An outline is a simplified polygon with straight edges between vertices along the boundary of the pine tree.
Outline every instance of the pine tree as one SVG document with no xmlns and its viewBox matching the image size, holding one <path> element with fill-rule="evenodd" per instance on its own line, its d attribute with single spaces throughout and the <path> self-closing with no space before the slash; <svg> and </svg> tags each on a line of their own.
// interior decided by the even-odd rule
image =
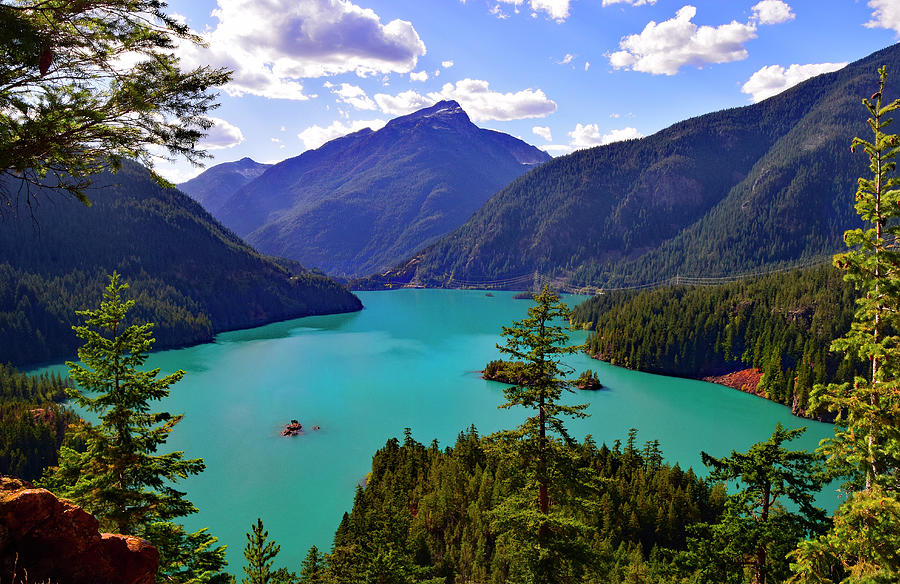
<svg viewBox="0 0 900 584">
<path fill-rule="evenodd" d="M 870 98 L 862 100 L 870 115 L 868 122 L 873 132 L 873 141 L 853 138 L 851 149 L 861 147 L 869 158 L 872 178 L 860 178 L 856 195 L 856 212 L 872 227 L 847 231 L 844 238 L 851 251 L 835 256 L 835 265 L 846 271 L 845 279 L 854 283 L 862 293 L 851 329 L 844 337 L 833 342 L 832 350 L 867 362 L 869 373 L 866 378 L 857 376 L 852 383 L 815 386 L 810 405 L 837 413 L 834 438 L 824 441 L 820 448 L 834 474 L 848 478 L 849 498 L 836 510 L 832 529 L 824 536 L 802 543 L 793 555 L 797 582 L 864 581 L 896 581 L 900 576 L 900 551 L 895 543 L 900 540 L 900 481 L 900 295 L 900 250 L 897 246 L 900 229 L 900 180 L 896 175 L 896 158 L 900 148 L 900 136 L 885 131 L 892 122 L 890 114 L 900 109 L 900 99 L 887 103 L 883 95 L 887 75 L 885 67 L 880 67 L 878 91 Z"/>
<path fill-rule="evenodd" d="M 77 312 L 85 319 L 85 325 L 72 327 L 84 343 L 78 352 L 81 363 L 68 362 L 69 374 L 79 387 L 68 389 L 69 396 L 78 407 L 98 414 L 99 424 L 82 423 L 75 427 L 69 444 L 83 443 L 84 448 L 62 447 L 58 464 L 41 483 L 60 497 L 66 497 L 97 516 L 102 526 L 120 533 L 145 537 L 161 550 L 160 581 L 178 573 L 186 577 L 182 581 L 215 581 L 225 564 L 223 547 L 212 547 L 216 540 L 203 530 L 189 534 L 170 520 L 197 512 L 196 507 L 171 485 L 183 478 L 201 472 L 204 467 L 203 459 L 186 459 L 181 451 L 158 454 L 169 434 L 182 417 L 163 412 L 151 412 L 150 402 L 161 400 L 168 396 L 170 386 L 182 378 L 183 370 L 159 378 L 159 369 L 142 371 L 153 343 L 151 323 L 126 326 L 128 311 L 135 301 L 122 299 L 122 293 L 129 287 L 113 272 L 98 309 Z"/>
<path fill-rule="evenodd" d="M 754 445 L 745 453 L 732 452 L 730 456 L 718 458 L 702 453 L 703 463 L 712 468 L 709 478 L 715 481 L 736 481 L 739 490 L 728 498 L 724 513 L 719 523 L 709 526 L 704 536 L 691 541 L 690 563 L 701 570 L 701 578 L 707 582 L 742 581 L 745 568 L 749 568 L 754 584 L 781 583 L 789 573 L 786 556 L 804 536 L 821 532 L 825 523 L 826 512 L 814 506 L 814 495 L 821 490 L 825 479 L 822 464 L 815 455 L 802 450 L 788 450 L 783 444 L 798 437 L 806 428 L 787 430 L 779 422 L 769 440 Z M 789 500 L 797 510 L 789 510 L 783 505 Z"/>
<path fill-rule="evenodd" d="M 586 550 L 576 543 L 578 533 L 585 527 L 572 517 L 551 514 L 551 490 L 555 483 L 558 487 L 553 495 L 560 499 L 583 479 L 577 471 L 571 471 L 575 457 L 574 442 L 565 428 L 562 416 L 584 418 L 586 405 L 564 405 L 560 403 L 562 391 L 570 386 L 563 376 L 569 372 L 562 363 L 562 356 L 579 351 L 583 347 L 568 345 L 568 328 L 559 324 L 560 320 L 568 320 L 571 312 L 546 285 L 541 293 L 533 296 L 535 305 L 529 308 L 527 318 L 501 330 L 507 341 L 497 348 L 522 364 L 517 385 L 504 389 L 506 401 L 500 408 L 525 407 L 533 412 L 518 428 L 495 435 L 501 453 L 517 452 L 524 462 L 526 472 L 537 489 L 537 508 L 530 502 L 534 499 L 526 493 L 507 498 L 494 513 L 496 524 L 504 532 L 505 544 L 515 551 L 518 568 L 514 567 L 514 577 L 537 582 L 554 582 L 577 577 L 579 561 Z M 515 569 L 522 569 L 517 576 Z"/>
<path fill-rule="evenodd" d="M 198 142 L 214 122 L 204 114 L 216 106 L 214 88 L 227 82 L 231 73 L 206 66 L 183 72 L 174 48 L 180 43 L 203 43 L 184 23 L 165 13 L 166 3 L 161 0 L 13 0 L 0 2 L 0 151 L 0 202 L 6 202 L 22 189 L 31 204 L 29 186 L 40 184 L 69 193 L 89 205 L 85 192 L 90 177 L 111 166 L 118 169 L 123 159 L 137 159 L 152 169 L 154 158 L 165 150 L 168 157 L 182 156 L 195 163 L 206 154 L 198 149 Z"/>
<path fill-rule="evenodd" d="M 320 584 L 323 580 L 322 576 L 323 566 L 322 558 L 318 550 L 317 546 L 313 545 L 309 550 L 301 565 L 301 573 L 300 584 Z"/>
<path fill-rule="evenodd" d="M 294 581 L 293 574 L 282 568 L 273 571 L 274 559 L 280 551 L 280 545 L 273 541 L 268 541 L 268 532 L 264 528 L 261 518 L 258 518 L 256 524 L 251 527 L 251 531 L 246 534 L 248 540 L 244 550 L 244 554 L 247 564 L 243 569 L 247 576 L 242 579 L 242 584 L 289 584 Z"/>
</svg>

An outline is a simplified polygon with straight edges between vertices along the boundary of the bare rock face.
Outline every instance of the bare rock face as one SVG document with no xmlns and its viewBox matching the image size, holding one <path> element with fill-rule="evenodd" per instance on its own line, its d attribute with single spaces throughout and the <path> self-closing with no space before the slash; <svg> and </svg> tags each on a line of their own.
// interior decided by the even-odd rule
<svg viewBox="0 0 900 584">
<path fill-rule="evenodd" d="M 154 584 L 159 558 L 158 550 L 146 540 L 124 535 L 100 533 L 97 519 L 65 499 L 59 499 L 47 490 L 34 488 L 27 482 L 7 477 L 0 477 L 0 582 L 16 584 L 23 582 L 50 582 L 61 584 Z"/>
</svg>

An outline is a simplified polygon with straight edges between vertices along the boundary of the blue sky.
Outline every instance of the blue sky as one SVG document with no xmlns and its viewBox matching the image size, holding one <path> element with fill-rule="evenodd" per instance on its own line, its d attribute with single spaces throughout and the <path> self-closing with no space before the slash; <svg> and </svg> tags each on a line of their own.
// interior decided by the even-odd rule
<svg viewBox="0 0 900 584">
<path fill-rule="evenodd" d="M 900 40 L 900 0 L 207 0 L 169 0 L 169 12 L 180 15 L 207 40 L 208 47 L 182 46 L 178 51 L 186 67 L 207 64 L 234 69 L 234 80 L 221 91 L 220 107 L 211 114 L 218 120 L 208 139 L 210 165 L 249 157 L 262 162 L 281 161 L 360 127 L 379 127 L 390 119 L 444 99 L 457 99 L 477 125 L 507 132 L 556 155 L 625 138 L 647 136 L 682 119 L 717 110 L 753 103 L 815 74 L 835 69 Z M 183 161 L 161 162 L 157 170 L 178 183 L 202 171 Z"/>
</svg>

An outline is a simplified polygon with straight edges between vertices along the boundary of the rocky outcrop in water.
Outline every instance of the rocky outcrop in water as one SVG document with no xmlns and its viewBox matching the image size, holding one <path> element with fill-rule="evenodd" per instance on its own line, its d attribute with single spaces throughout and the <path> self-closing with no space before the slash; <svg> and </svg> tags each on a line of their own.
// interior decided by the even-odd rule
<svg viewBox="0 0 900 584">
<path fill-rule="evenodd" d="M 159 560 L 158 550 L 146 540 L 124 535 L 100 533 L 98 519 L 67 500 L 58 498 L 47 490 L 34 488 L 27 482 L 7 477 L 0 477 L 0 582 L 14 584 L 49 581 L 55 584 L 154 584 Z"/>
</svg>

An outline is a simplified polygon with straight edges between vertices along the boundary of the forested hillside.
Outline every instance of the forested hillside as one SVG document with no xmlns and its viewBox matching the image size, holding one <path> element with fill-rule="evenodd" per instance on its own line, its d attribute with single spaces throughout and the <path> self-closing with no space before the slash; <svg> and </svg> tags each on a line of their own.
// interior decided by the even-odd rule
<svg viewBox="0 0 900 584">
<path fill-rule="evenodd" d="M 210 340 L 216 332 L 306 315 L 360 310 L 360 301 L 341 286 L 325 277 L 307 272 L 293 273 L 254 251 L 180 191 L 160 188 L 142 167 L 127 163 L 119 173 L 99 175 L 88 194 L 94 204 L 89 208 L 74 200 L 37 192 L 33 209 L 2 217 L 0 248 L 4 250 L 0 268 L 0 363 L 29 364 L 73 357 L 78 343 L 70 327 L 78 321 L 75 311 L 95 304 L 107 282 L 106 275 L 116 269 L 131 286 L 131 296 L 137 303 L 131 315 L 138 322 L 156 322 L 157 349 Z"/>
<path fill-rule="evenodd" d="M 305 572 L 306 582 L 467 582 L 500 583 L 519 580 L 529 574 L 525 564 L 538 560 L 521 540 L 525 536 L 504 520 L 505 506 L 528 487 L 521 470 L 508 454 L 472 429 L 460 434 L 454 447 L 441 450 L 435 441 L 428 447 L 413 440 L 408 431 L 402 444 L 394 438 L 375 454 L 365 487 L 358 489 L 351 513 L 345 514 L 335 534 L 333 550 L 311 581 L 312 569 Z M 657 443 L 637 444 L 634 431 L 624 446 L 617 442 L 612 449 L 586 441 L 572 450 L 569 489 L 554 500 L 555 515 L 575 524 L 568 526 L 566 548 L 574 560 L 573 573 L 559 573 L 554 581 L 657 582 L 673 573 L 673 552 L 684 550 L 691 525 L 716 521 L 725 503 L 725 486 L 707 484 L 690 471 L 665 464 Z M 559 550 L 544 550 L 551 556 Z M 567 529 L 555 524 L 555 530 Z"/>
<path fill-rule="evenodd" d="M 334 275 L 364 275 L 390 266 L 464 223 L 493 193 L 534 166 L 550 159 L 549 155 L 511 136 L 475 126 L 455 101 L 442 101 L 431 107 L 394 119 L 377 132 L 367 129 L 333 140 L 318 148 L 277 164 L 236 192 L 217 211 L 207 206 L 222 222 L 264 253 L 291 258 Z"/>
<path fill-rule="evenodd" d="M 881 65 L 900 70 L 900 46 L 894 45 L 833 73 L 820 75 L 758 104 L 717 112 L 683 121 L 648 137 L 579 151 L 556 159 L 503 188 L 457 230 L 385 275 L 360 284 L 365 287 L 409 281 L 430 285 L 497 283 L 511 287 L 527 285 L 535 272 L 583 285 L 610 286 L 651 282 L 677 275 L 727 275 L 829 254 L 842 248 L 842 231 L 860 224 L 851 207 L 857 179 L 866 170 L 866 158 L 848 151 L 852 137 L 866 134 L 865 111 L 857 97 L 874 92 L 873 71 Z M 900 77 L 890 77 L 888 91 L 897 93 Z"/>
<path fill-rule="evenodd" d="M 57 464 L 59 447 L 62 443 L 67 425 L 77 419 L 75 415 L 61 404 L 67 397 L 65 390 L 66 384 L 58 375 L 44 375 L 33 377 L 20 373 L 10 366 L 0 364 L 0 475 L 9 475 L 31 480 L 39 477 L 44 468 Z"/>
<path fill-rule="evenodd" d="M 788 406 L 799 416 L 806 411 L 811 390 L 814 384 L 850 381 L 857 370 L 844 355 L 829 352 L 830 342 L 848 331 L 853 317 L 857 295 L 852 286 L 842 280 L 842 274 L 830 265 L 707 287 L 668 286 L 652 290 L 611 292 L 596 296 L 578 306 L 573 313 L 573 321 L 593 330 L 586 347 L 592 355 L 616 365 L 660 374 L 699 378 L 752 367 L 764 372 L 758 389 L 770 399 Z"/>
</svg>

